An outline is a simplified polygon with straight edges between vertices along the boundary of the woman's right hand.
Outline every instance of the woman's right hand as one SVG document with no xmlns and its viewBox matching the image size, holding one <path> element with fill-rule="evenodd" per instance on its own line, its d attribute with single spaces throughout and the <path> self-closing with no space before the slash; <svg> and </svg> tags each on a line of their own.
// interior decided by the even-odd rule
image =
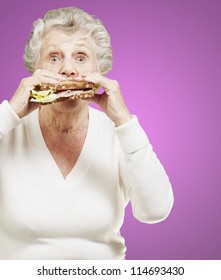
<svg viewBox="0 0 221 280">
<path fill-rule="evenodd" d="M 68 78 L 64 75 L 62 75 L 55 73 L 51 72 L 47 70 L 37 69 L 33 74 L 33 75 L 29 77 L 23 78 L 19 85 L 14 95 L 10 101 L 9 103 L 16 114 L 21 118 L 27 115 L 34 110 L 38 108 L 40 104 L 39 103 L 31 102 L 29 100 L 30 95 L 30 91 L 34 88 L 35 85 L 42 83 L 54 83 L 62 81 Z"/>
</svg>

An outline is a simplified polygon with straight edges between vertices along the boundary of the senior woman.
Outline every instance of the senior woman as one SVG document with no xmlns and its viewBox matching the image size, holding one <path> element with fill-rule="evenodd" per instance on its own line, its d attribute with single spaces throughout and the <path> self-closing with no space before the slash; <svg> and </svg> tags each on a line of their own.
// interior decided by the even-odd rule
<svg viewBox="0 0 221 280">
<path fill-rule="evenodd" d="M 79 9 L 71 7 L 49 11 L 44 18 L 36 21 L 30 39 L 27 43 L 24 57 L 25 65 L 32 75 L 22 80 L 17 90 L 10 101 L 4 100 L 0 106 L 0 255 L 0 259 L 124 259 L 126 251 L 125 243 L 120 231 L 124 218 L 124 210 L 130 200 L 132 206 L 134 217 L 142 222 L 149 223 L 159 222 L 167 217 L 173 204 L 173 195 L 171 185 L 163 167 L 156 156 L 149 141 L 136 116 L 132 116 L 124 102 L 118 82 L 104 76 L 111 68 L 112 56 L 109 35 L 100 21 Z M 88 100 L 77 99 L 41 106 L 37 103 L 31 103 L 29 96 L 34 85 L 44 82 L 55 83 L 68 79 L 79 81 L 83 80 L 100 84 L 104 91 L 104 94 L 96 94 Z M 102 110 L 97 110 L 89 107 L 89 101 L 97 103 Z"/>
</svg>

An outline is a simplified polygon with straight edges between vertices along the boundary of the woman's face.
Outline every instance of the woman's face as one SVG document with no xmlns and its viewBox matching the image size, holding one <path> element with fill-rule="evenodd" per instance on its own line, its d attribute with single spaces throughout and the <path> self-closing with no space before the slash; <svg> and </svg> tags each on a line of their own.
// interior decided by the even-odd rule
<svg viewBox="0 0 221 280">
<path fill-rule="evenodd" d="M 77 74 L 83 74 L 89 72 L 97 72 L 98 70 L 97 63 L 95 55 L 95 49 L 93 40 L 89 37 L 90 38 L 83 38 L 83 34 L 79 31 L 77 31 L 73 34 L 67 34 L 60 30 L 51 29 L 43 38 L 42 41 L 42 45 L 40 51 L 40 57 L 37 63 L 37 68 L 45 69 L 50 71 L 56 73 L 62 74 L 70 77 Z"/>
</svg>

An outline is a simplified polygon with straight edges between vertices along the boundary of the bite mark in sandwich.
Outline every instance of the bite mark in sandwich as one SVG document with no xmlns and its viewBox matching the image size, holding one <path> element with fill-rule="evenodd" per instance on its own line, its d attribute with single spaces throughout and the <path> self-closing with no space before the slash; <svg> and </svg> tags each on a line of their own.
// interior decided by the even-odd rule
<svg viewBox="0 0 221 280">
<path fill-rule="evenodd" d="M 66 100 L 69 99 L 75 99 L 92 97 L 98 89 L 99 85 L 89 82 L 81 81 L 67 80 L 67 81 L 51 84 L 53 83 L 42 83 L 35 86 L 33 90 L 30 91 L 30 101 L 33 102 L 37 102 L 43 104 L 48 104 Z"/>
</svg>

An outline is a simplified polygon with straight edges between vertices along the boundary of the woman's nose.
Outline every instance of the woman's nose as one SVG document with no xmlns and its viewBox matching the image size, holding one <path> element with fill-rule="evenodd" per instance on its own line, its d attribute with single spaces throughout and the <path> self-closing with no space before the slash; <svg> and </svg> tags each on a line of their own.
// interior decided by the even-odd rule
<svg viewBox="0 0 221 280">
<path fill-rule="evenodd" d="M 60 70 L 60 74 L 65 75 L 69 77 L 72 77 L 70 76 L 78 74 L 77 71 L 77 70 L 74 64 L 73 60 L 70 59 L 69 61 L 69 59 L 64 61 L 63 62 L 62 66 Z"/>
</svg>

